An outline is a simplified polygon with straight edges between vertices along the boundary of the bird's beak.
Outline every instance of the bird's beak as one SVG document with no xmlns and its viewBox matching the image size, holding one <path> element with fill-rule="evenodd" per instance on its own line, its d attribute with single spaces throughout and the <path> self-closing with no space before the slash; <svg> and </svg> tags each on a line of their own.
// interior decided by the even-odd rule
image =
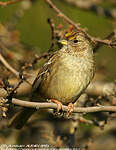
<svg viewBox="0 0 116 150">
<path fill-rule="evenodd" d="M 65 40 L 59 40 L 58 42 L 62 44 L 63 45 L 67 45 L 68 42 Z"/>
</svg>

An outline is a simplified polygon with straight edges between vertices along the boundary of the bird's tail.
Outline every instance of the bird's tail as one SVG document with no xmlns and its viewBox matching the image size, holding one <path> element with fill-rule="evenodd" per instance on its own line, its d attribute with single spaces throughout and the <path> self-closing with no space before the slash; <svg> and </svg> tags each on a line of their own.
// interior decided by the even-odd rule
<svg viewBox="0 0 116 150">
<path fill-rule="evenodd" d="M 12 127 L 17 129 L 21 129 L 25 124 L 30 117 L 35 111 L 35 109 L 23 108 L 22 110 L 18 112 L 10 119 L 8 123 L 8 127 Z"/>
</svg>

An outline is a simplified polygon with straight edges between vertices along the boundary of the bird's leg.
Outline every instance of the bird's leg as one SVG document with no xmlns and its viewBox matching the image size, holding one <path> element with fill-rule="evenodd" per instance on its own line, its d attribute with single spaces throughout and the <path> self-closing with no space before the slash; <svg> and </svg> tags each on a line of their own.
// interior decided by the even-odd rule
<svg viewBox="0 0 116 150">
<path fill-rule="evenodd" d="M 74 109 L 74 105 L 71 103 L 69 103 L 68 106 L 68 110 L 66 115 L 67 117 L 72 113 Z"/>
<path fill-rule="evenodd" d="M 56 104 L 57 104 L 57 113 L 61 112 L 59 111 L 62 110 L 63 112 L 63 107 L 62 103 L 57 100 L 53 99 L 50 99 L 50 101 Z"/>
</svg>

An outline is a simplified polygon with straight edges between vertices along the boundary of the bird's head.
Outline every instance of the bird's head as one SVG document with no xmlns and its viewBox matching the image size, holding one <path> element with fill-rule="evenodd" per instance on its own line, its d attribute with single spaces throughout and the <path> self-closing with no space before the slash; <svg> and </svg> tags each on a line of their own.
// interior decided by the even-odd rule
<svg viewBox="0 0 116 150">
<path fill-rule="evenodd" d="M 77 32 L 69 32 L 65 34 L 64 39 L 59 41 L 62 45 L 66 46 L 70 49 L 72 46 L 73 50 L 80 52 L 78 51 L 84 51 L 88 49 L 91 49 L 91 44 L 88 39 L 87 39 L 83 33 Z"/>
</svg>

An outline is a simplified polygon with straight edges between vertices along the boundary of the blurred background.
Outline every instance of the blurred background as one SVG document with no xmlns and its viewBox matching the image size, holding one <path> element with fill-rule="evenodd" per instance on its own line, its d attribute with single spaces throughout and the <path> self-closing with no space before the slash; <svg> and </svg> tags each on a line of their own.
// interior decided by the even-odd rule
<svg viewBox="0 0 116 150">
<path fill-rule="evenodd" d="M 63 21 L 64 20 L 56 16 L 56 15 L 50 7 L 46 4 L 44 0 L 33 0 L 28 4 L 23 4 L 26 2 L 25 1 L 18 3 L 13 4 L 6 7 L 1 7 L 0 10 L 0 22 L 4 24 L 6 24 L 10 22 L 16 21 L 16 26 L 13 28 L 19 31 L 20 41 L 24 43 L 33 47 L 35 47 L 41 52 L 42 52 L 46 51 L 49 47 L 51 43 L 51 32 L 48 22 L 47 24 L 47 19 L 50 18 L 54 19 L 55 25 L 63 24 L 63 28 L 65 29 L 68 27 L 67 23 Z M 104 38 L 106 36 L 116 27 L 116 23 L 115 19 L 110 16 L 104 14 L 100 14 L 100 12 L 95 12 L 95 8 L 91 9 L 86 9 L 77 7 L 67 1 L 63 0 L 54 0 L 54 4 L 69 17 L 74 21 L 81 24 L 81 27 L 86 28 L 88 29 L 88 33 L 96 37 Z M 105 46 L 103 48 L 98 51 L 100 52 L 96 54 L 97 62 L 98 64 L 102 64 L 106 66 L 107 66 L 108 71 L 107 72 L 107 80 L 111 80 L 115 79 L 116 72 L 115 65 L 116 54 L 114 49 L 109 48 Z M 86 3 L 91 3 L 91 5 L 100 6 L 100 8 L 103 8 L 108 11 L 115 10 L 115 5 L 116 7 L 115 1 L 107 0 L 87 0 Z M 26 7 L 24 11 L 21 12 L 20 9 L 21 5 L 27 5 L 23 7 Z M 16 14 L 20 16 L 18 20 L 17 21 L 15 20 Z M 114 16 L 115 18 L 116 17 L 116 10 L 114 14 Z M 84 3 L 86 2 L 83 0 L 83 4 Z M 78 1 L 82 1 L 80 0 L 75 0 Z"/>
<path fill-rule="evenodd" d="M 7 119 L 0 119 L 4 122 L 0 126 L 0 144 L 39 144 L 47 144 L 54 147 L 79 147 L 82 149 L 101 150 L 105 148 L 107 150 L 115 150 L 116 148 L 115 142 L 116 138 L 116 133 L 115 118 L 109 127 L 106 125 L 104 129 L 95 125 L 91 123 L 85 124 L 86 123 L 75 122 L 69 119 L 59 118 L 52 116 L 45 111 L 45 112 L 42 111 L 34 116 L 31 122 L 26 127 L 19 131 L 13 129 L 9 129 L 5 127 Z M 49 17 L 54 20 L 55 28 L 60 24 L 62 25 L 62 30 L 66 30 L 70 26 L 61 18 L 59 18 L 55 12 L 49 6 L 44 0 L 26 0 L 9 5 L 0 7 L 0 36 L 12 34 L 12 39 L 5 38 L 3 39 L 1 38 L 6 46 L 11 52 L 15 53 L 16 57 L 13 57 L 9 52 L 8 62 L 18 69 L 21 68 L 17 65 L 27 62 L 33 58 L 35 54 L 39 54 L 47 51 L 51 44 L 51 31 L 50 26 L 47 21 Z M 95 37 L 104 38 L 114 30 L 116 29 L 116 0 L 53 0 L 52 2 L 66 15 L 74 21 L 74 22 L 79 23 L 82 28 L 87 28 L 89 34 Z M 96 65 L 96 76 L 97 80 L 101 80 L 107 82 L 113 82 L 116 78 L 116 49 L 106 46 L 102 46 L 95 55 Z M 85 116 L 90 120 L 95 114 Z M 99 114 L 97 113 L 95 115 L 98 119 Z M 37 116 L 39 116 L 40 121 L 38 121 Z M 21 59 L 23 54 L 23 59 L 21 62 L 20 57 Z M 8 0 L 0 0 L 4 2 Z M 69 128 L 73 125 L 73 129 Z M 15 59 L 19 60 L 18 63 Z"/>
</svg>

